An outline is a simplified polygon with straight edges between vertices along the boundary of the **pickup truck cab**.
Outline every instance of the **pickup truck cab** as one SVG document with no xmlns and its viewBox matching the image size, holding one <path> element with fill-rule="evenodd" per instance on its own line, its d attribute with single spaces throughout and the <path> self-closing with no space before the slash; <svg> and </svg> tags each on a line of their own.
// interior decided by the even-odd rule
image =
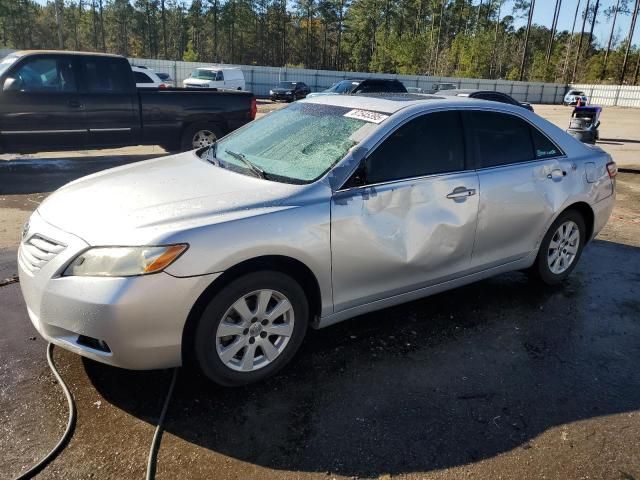
<svg viewBox="0 0 640 480">
<path fill-rule="evenodd" d="M 256 111 L 255 97 L 248 92 L 205 90 L 159 89 L 137 89 L 132 70 L 126 58 L 114 55 L 79 52 L 45 51 L 19 51 L 9 55 L 0 61 L 0 150 L 4 152 L 20 152 L 117 147 L 142 144 L 160 145 L 169 150 L 187 150 L 208 145 L 220 137 L 254 119 Z"/>
</svg>

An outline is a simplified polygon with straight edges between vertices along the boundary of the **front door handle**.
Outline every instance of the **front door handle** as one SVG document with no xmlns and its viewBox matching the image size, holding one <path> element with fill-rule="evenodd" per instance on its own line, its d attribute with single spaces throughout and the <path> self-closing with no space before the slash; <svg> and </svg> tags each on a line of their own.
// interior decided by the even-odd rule
<svg viewBox="0 0 640 480">
<path fill-rule="evenodd" d="M 458 199 L 465 198 L 470 196 L 475 195 L 476 191 L 475 189 L 467 189 L 466 187 L 460 186 L 462 187 L 456 187 L 452 192 L 447 195 L 446 194 L 446 198 L 451 199 Z"/>
<path fill-rule="evenodd" d="M 84 108 L 84 104 L 77 100 L 69 100 L 68 105 L 71 108 L 79 109 L 83 109 Z"/>
</svg>

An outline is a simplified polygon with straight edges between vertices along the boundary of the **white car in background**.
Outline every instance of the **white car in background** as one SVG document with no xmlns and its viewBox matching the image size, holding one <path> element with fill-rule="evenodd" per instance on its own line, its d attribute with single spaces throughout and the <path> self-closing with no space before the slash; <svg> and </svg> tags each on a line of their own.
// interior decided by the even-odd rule
<svg viewBox="0 0 640 480">
<path fill-rule="evenodd" d="M 175 83 L 174 79 L 170 76 L 170 74 L 162 72 L 156 72 L 157 76 L 164 82 L 167 87 L 171 88 L 175 88 Z"/>
<path fill-rule="evenodd" d="M 244 90 L 246 89 L 244 74 L 241 69 L 237 68 L 209 67 L 201 67 L 195 69 L 191 74 L 191 76 L 183 81 L 184 88 L 216 88 L 221 89 Z"/>
<path fill-rule="evenodd" d="M 579 99 L 584 106 L 588 103 L 588 98 L 583 91 L 576 90 L 570 90 L 564 97 L 563 101 L 563 105 L 576 105 Z"/>
<path fill-rule="evenodd" d="M 133 70 L 136 86 L 138 88 L 168 88 L 173 86 L 163 80 L 157 73 L 150 69 L 146 67 L 136 66 L 132 66 L 132 72 Z"/>
</svg>

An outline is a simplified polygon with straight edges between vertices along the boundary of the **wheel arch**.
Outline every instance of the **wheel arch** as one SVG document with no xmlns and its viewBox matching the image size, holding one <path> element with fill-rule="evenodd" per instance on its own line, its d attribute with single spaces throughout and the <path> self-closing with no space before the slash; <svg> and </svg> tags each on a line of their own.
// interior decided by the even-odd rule
<svg viewBox="0 0 640 480">
<path fill-rule="evenodd" d="M 315 275 L 309 267 L 299 260 L 283 255 L 266 255 L 245 260 L 226 270 L 210 284 L 198 298 L 192 307 L 187 317 L 182 335 L 182 355 L 183 363 L 189 363 L 193 361 L 193 352 L 190 347 L 193 343 L 193 339 L 198 320 L 211 299 L 225 286 L 234 280 L 245 274 L 261 270 L 275 270 L 290 276 L 300 284 L 304 291 L 309 303 L 311 325 L 314 319 L 320 315 L 322 306 L 320 285 Z"/>
<path fill-rule="evenodd" d="M 586 239 L 585 243 L 590 241 L 594 231 L 595 218 L 595 214 L 592 208 L 588 203 L 581 201 L 571 204 L 562 210 L 556 217 L 569 210 L 574 210 L 579 212 L 582 216 L 585 222 L 586 234 Z"/>
</svg>

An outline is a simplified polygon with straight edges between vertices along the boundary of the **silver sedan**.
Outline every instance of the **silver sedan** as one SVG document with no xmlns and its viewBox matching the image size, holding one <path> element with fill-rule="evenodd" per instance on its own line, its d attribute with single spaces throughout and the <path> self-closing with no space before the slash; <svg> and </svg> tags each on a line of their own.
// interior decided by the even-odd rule
<svg viewBox="0 0 640 480">
<path fill-rule="evenodd" d="M 440 292 L 508 271 L 525 269 L 534 278 L 551 285 L 563 281 L 575 268 L 584 247 L 604 226 L 614 206 L 616 165 L 604 151 L 581 143 L 540 117 L 516 106 L 480 100 L 405 97 L 325 96 L 298 102 L 241 128 L 207 148 L 112 169 L 72 182 L 51 195 L 35 212 L 25 227 L 19 253 L 20 283 L 33 324 L 45 339 L 92 359 L 125 368 L 155 370 L 194 361 L 210 379 L 224 385 L 248 384 L 274 374 L 293 358 L 309 326 L 319 329 L 354 316 Z"/>
</svg>

